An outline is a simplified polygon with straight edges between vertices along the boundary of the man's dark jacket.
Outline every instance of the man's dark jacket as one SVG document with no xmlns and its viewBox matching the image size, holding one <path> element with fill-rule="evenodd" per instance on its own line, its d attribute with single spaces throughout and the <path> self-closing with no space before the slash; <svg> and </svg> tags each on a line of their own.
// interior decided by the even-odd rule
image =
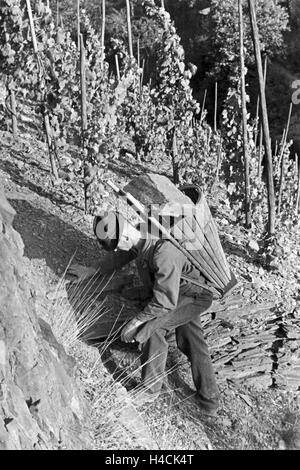
<svg viewBox="0 0 300 470">
<path fill-rule="evenodd" d="M 167 240 L 151 240 L 147 239 L 142 241 L 141 246 L 127 251 L 118 250 L 108 254 L 99 262 L 99 269 L 102 274 L 110 274 L 119 269 L 135 259 L 140 277 L 151 299 L 142 312 L 138 314 L 137 318 L 144 321 L 148 321 L 155 318 L 164 317 L 177 308 L 179 296 L 197 297 L 205 292 L 206 297 L 212 298 L 212 294 L 204 288 L 192 284 L 185 279 L 183 281 L 182 276 L 192 279 L 205 286 L 208 282 L 200 273 L 187 259 L 183 253 Z"/>
</svg>

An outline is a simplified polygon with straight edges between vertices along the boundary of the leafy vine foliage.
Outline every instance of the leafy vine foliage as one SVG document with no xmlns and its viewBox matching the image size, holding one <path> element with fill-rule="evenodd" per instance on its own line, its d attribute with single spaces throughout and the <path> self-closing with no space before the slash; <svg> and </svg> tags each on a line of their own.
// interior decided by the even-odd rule
<svg viewBox="0 0 300 470">
<path fill-rule="evenodd" d="M 213 26 L 210 40 L 212 45 L 211 53 L 215 64 L 211 72 L 220 78 L 225 78 L 226 75 L 235 76 L 236 66 L 239 60 L 239 37 L 238 2 L 230 0 L 212 0 L 211 11 Z M 256 0 L 256 7 L 258 27 L 260 32 L 262 53 L 271 58 L 281 53 L 284 46 L 284 32 L 289 30 L 288 24 L 289 22 L 287 11 L 279 3 L 272 0 Z M 249 67 L 255 63 L 251 34 L 251 27 L 249 17 L 247 0 L 244 0 L 243 8 L 245 13 L 244 18 L 245 37 L 244 40 L 246 65 Z"/>
<path fill-rule="evenodd" d="M 31 1 L 38 48 L 38 58 L 34 53 L 25 0 L 3 0 L 0 5 L 0 105 L 1 117 L 10 117 L 8 99 L 12 87 L 16 92 L 19 113 L 26 104 L 35 113 L 41 112 L 48 115 L 53 140 L 59 156 L 59 177 L 73 185 L 79 185 L 81 196 L 85 186 L 89 212 L 95 214 L 107 204 L 105 184 L 109 163 L 114 163 L 124 155 L 169 172 L 172 167 L 178 183 L 197 183 L 205 193 L 210 193 L 218 184 L 225 188 L 226 196 L 223 201 L 237 220 L 243 221 L 244 190 L 241 121 L 241 106 L 237 52 L 237 11 L 232 9 L 232 0 L 211 3 L 212 18 L 216 25 L 213 51 L 219 51 L 223 61 L 219 61 L 220 70 L 214 72 L 221 75 L 225 69 L 230 75 L 230 85 L 223 109 L 220 129 L 215 133 L 206 121 L 206 113 L 193 96 L 191 81 L 197 70 L 191 63 L 186 63 L 184 50 L 169 13 L 151 0 L 138 1 L 138 8 L 143 10 L 144 20 L 140 20 L 139 28 L 144 31 L 143 40 L 146 48 L 146 25 L 151 25 L 151 51 L 155 65 L 155 73 L 149 82 L 145 83 L 143 66 L 135 58 L 130 57 L 122 37 L 111 38 L 110 57 L 106 57 L 100 39 L 87 12 L 81 10 L 81 32 L 83 37 L 85 60 L 87 129 L 81 130 L 80 52 L 74 40 L 76 35 L 69 32 L 53 17 L 51 9 L 41 0 Z M 281 213 L 279 220 L 286 224 L 296 220 L 294 208 L 297 197 L 297 177 L 293 163 L 289 158 L 289 144 L 274 155 L 276 195 L 281 197 Z M 264 173 L 260 174 L 257 146 L 257 124 L 248 114 L 248 126 L 252 211 L 257 233 L 263 233 L 267 217 L 267 203 Z M 269 24 L 264 33 L 264 47 L 271 55 L 282 43 L 282 31 L 286 29 L 286 17 L 278 18 L 279 6 L 273 9 L 269 2 L 258 0 L 260 24 Z M 81 145 L 81 152 L 70 159 L 64 157 L 70 144 Z M 251 48 L 248 25 L 246 25 L 246 58 L 251 67 Z M 119 63 L 119 77 L 111 63 L 111 56 Z M 224 18 L 231 23 L 230 37 Z M 266 12 L 272 11 L 271 18 L 266 19 Z M 271 37 L 272 26 L 276 34 Z M 283 168 L 285 178 L 281 177 Z"/>
<path fill-rule="evenodd" d="M 50 8 L 45 5 L 41 0 L 37 1 L 33 4 L 34 21 L 38 52 L 38 58 L 34 55 L 28 15 L 25 2 L 21 0 L 5 0 L 5 5 L 1 7 L 1 14 L 2 18 L 0 34 L 2 62 L 4 66 L 1 71 L 2 80 L 14 85 L 15 89 L 34 106 L 36 111 L 44 111 L 49 115 L 53 138 L 59 148 L 64 148 L 70 127 L 78 122 L 78 99 L 79 93 L 77 67 L 77 50 L 69 34 L 61 28 L 55 26 Z M 24 100 L 20 99 L 18 103 L 21 108 L 24 104 Z"/>
<path fill-rule="evenodd" d="M 0 30 L 0 41 L 1 45 L 0 52 L 1 75 L 1 102 L 2 109 L 6 109 L 9 90 L 12 88 L 17 91 L 20 80 L 25 77 L 23 73 L 24 67 L 24 63 L 20 63 L 20 58 L 25 56 L 28 51 L 26 37 L 26 24 L 23 20 L 23 12 L 21 8 L 21 2 L 18 0 L 6 0 L 2 3 L 0 11 L 1 15 Z"/>
</svg>

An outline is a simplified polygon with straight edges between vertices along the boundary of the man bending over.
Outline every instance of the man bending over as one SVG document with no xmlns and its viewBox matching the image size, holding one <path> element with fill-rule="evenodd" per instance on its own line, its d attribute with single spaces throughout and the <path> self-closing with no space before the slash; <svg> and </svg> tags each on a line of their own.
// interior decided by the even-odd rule
<svg viewBox="0 0 300 470">
<path fill-rule="evenodd" d="M 94 232 L 100 245 L 109 253 L 99 264 L 98 272 L 102 274 L 110 274 L 136 259 L 137 268 L 149 301 L 144 309 L 123 327 L 120 338 L 125 342 L 138 341 L 141 347 L 142 377 L 142 393 L 138 393 L 137 404 L 141 404 L 155 400 L 161 391 L 166 364 L 168 349 L 168 338 L 175 329 L 177 347 L 189 358 L 198 403 L 203 413 L 210 416 L 216 416 L 219 394 L 210 356 L 202 331 L 200 314 L 210 308 L 213 298 L 211 292 L 205 288 L 207 281 L 201 274 L 170 241 L 161 239 L 151 239 L 150 235 L 146 238 L 118 212 L 111 211 L 102 217 L 96 216 L 94 222 Z M 85 278 L 93 275 L 97 270 L 93 268 L 85 268 L 84 272 L 77 266 L 70 267 L 69 273 Z M 185 279 L 190 277 L 191 283 Z"/>
</svg>

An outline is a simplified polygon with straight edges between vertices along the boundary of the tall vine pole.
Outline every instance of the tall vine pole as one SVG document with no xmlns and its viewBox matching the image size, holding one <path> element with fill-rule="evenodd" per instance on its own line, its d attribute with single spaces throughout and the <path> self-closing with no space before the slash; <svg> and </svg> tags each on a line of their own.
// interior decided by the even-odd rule
<svg viewBox="0 0 300 470">
<path fill-rule="evenodd" d="M 202 106 L 200 118 L 200 124 L 202 123 L 204 115 L 205 105 L 206 103 L 207 89 L 205 89 L 203 101 Z"/>
<path fill-rule="evenodd" d="M 77 45 L 79 52 L 80 50 L 80 0 L 77 0 Z"/>
<path fill-rule="evenodd" d="M 284 176 L 284 163 L 285 151 L 287 140 L 288 135 L 290 127 L 291 118 L 293 106 L 293 104 L 291 101 L 290 105 L 287 123 L 284 133 L 279 157 L 280 171 L 279 193 L 278 197 L 277 214 L 279 216 L 280 216 L 281 210 L 282 196 L 283 192 Z"/>
<path fill-rule="evenodd" d="M 14 83 L 12 83 L 9 88 L 10 105 L 10 109 L 12 120 L 12 126 L 13 136 L 15 140 L 18 136 L 18 132 L 17 113 L 17 107 L 15 94 Z"/>
<path fill-rule="evenodd" d="M 250 187 L 249 162 L 248 147 L 247 117 L 246 96 L 245 73 L 244 45 L 244 28 L 243 9 L 242 0 L 238 0 L 239 12 L 240 45 L 240 56 L 241 90 L 242 112 L 243 143 L 244 168 L 245 190 L 245 211 L 246 227 L 250 229 L 251 223 L 251 210 Z"/>
<path fill-rule="evenodd" d="M 259 179 L 261 179 L 262 173 L 262 167 L 263 151 L 262 153 L 263 145 L 263 132 L 262 123 L 260 123 L 260 134 L 259 145 L 258 164 L 258 175 Z M 267 56 L 265 56 L 264 67 L 264 86 L 266 90 L 267 73 L 267 69 L 268 61 Z M 258 110 L 259 108 L 259 104 L 260 100 L 258 98 Z"/>
<path fill-rule="evenodd" d="M 118 83 L 120 80 L 120 69 L 119 64 L 118 55 L 115 55 L 115 59 L 116 69 Z"/>
<path fill-rule="evenodd" d="M 214 131 L 216 134 L 217 130 L 217 119 L 218 101 L 218 82 L 215 82 L 215 96 L 214 113 Z"/>
<path fill-rule="evenodd" d="M 86 84 L 86 63 L 85 50 L 83 38 L 83 34 L 80 34 L 80 72 L 81 94 L 81 125 L 82 131 L 81 136 L 81 140 L 83 156 L 84 185 L 85 212 L 87 213 L 88 209 L 87 192 L 87 187 L 86 176 L 87 178 L 86 169 L 87 169 L 86 162 L 86 156 L 87 151 L 86 146 L 86 136 L 88 124 L 87 121 L 87 107 Z"/>
<path fill-rule="evenodd" d="M 140 40 L 138 37 L 137 42 L 137 63 L 139 69 L 140 67 L 140 61 L 141 63 L 140 58 Z"/>
<path fill-rule="evenodd" d="M 270 138 L 268 116 L 266 99 L 264 81 L 259 34 L 256 16 L 255 4 L 254 0 L 248 0 L 249 12 L 251 24 L 253 44 L 254 46 L 257 68 L 259 84 L 261 110 L 264 141 L 265 150 L 267 161 L 267 181 L 268 203 L 268 233 L 271 237 L 275 232 L 275 198 L 273 174 L 272 154 Z"/>
<path fill-rule="evenodd" d="M 133 50 L 132 35 L 131 16 L 130 0 L 126 0 L 127 21 L 128 35 L 129 53 L 131 60 L 133 57 Z"/>
<path fill-rule="evenodd" d="M 300 203 L 300 160 L 297 154 L 297 163 L 298 175 L 297 188 L 297 192 L 295 208 L 295 212 L 296 216 L 298 215 Z"/>
<path fill-rule="evenodd" d="M 58 0 L 56 0 L 56 25 L 58 28 L 60 21 L 60 1 Z"/>
<path fill-rule="evenodd" d="M 105 42 L 105 33 L 106 15 L 106 1 L 104 0 L 102 0 L 102 17 L 101 36 L 101 43 L 102 61 L 102 65 L 104 61 Z"/>
<path fill-rule="evenodd" d="M 57 157 L 55 141 L 53 135 L 49 119 L 49 116 L 45 104 L 45 85 L 43 82 L 43 66 L 39 55 L 36 36 L 31 6 L 30 0 L 26 0 L 27 11 L 29 19 L 30 28 L 34 53 L 36 57 L 38 68 L 38 80 L 42 98 L 42 105 L 44 124 L 47 141 L 50 160 L 52 174 L 57 181 L 58 175 L 55 159 L 55 155 Z"/>
<path fill-rule="evenodd" d="M 178 151 L 177 141 L 176 130 L 176 125 L 172 130 L 172 137 L 171 146 L 172 144 L 171 153 L 172 157 L 173 175 L 173 180 L 174 184 L 178 184 L 179 182 L 179 170 Z"/>
</svg>

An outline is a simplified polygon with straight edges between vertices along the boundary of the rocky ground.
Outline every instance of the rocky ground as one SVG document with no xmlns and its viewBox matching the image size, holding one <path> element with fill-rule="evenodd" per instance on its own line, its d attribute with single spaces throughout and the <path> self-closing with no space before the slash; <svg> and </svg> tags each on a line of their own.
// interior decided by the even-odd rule
<svg viewBox="0 0 300 470">
<path fill-rule="evenodd" d="M 228 258 L 240 281 L 240 285 L 225 305 L 216 305 L 202 320 L 213 358 L 221 390 L 221 406 L 217 419 L 204 419 L 192 399 L 193 388 L 188 365 L 181 355 L 171 348 L 164 393 L 158 401 L 150 406 L 136 410 L 130 400 L 134 383 L 139 381 L 138 352 L 119 345 L 88 346 L 81 342 L 67 340 L 70 351 L 78 360 L 78 374 L 82 381 L 88 398 L 95 410 L 93 426 L 94 448 L 221 449 L 271 449 L 300 447 L 299 395 L 300 375 L 299 351 L 300 339 L 299 281 L 299 259 L 300 251 L 299 231 L 289 228 L 279 236 L 278 255 L 271 270 L 267 269 L 258 242 L 252 234 L 238 227 L 221 198 L 211 201 L 211 207 L 217 221 Z M 15 143 L 10 134 L 2 131 L 0 149 L 0 179 L 9 200 L 17 214 L 13 225 L 23 238 L 28 267 L 38 286 L 39 294 L 36 301 L 41 316 L 48 320 L 59 340 L 64 342 L 61 328 L 55 322 L 56 311 L 70 309 L 71 300 L 56 292 L 66 292 L 67 284 L 64 273 L 70 260 L 87 266 L 94 265 L 99 254 L 92 236 L 90 216 L 84 216 L 82 196 L 72 181 L 54 185 L 50 182 L 48 158 L 45 144 L 24 135 Z M 130 178 L 147 169 L 132 162 L 121 161 L 118 165 L 110 166 L 109 177 L 122 187 Z M 118 315 L 120 306 L 132 312 L 140 306 L 127 302 L 118 295 L 109 295 L 108 302 L 111 317 Z M 115 380 L 111 375 L 112 367 L 119 369 L 119 379 Z M 102 359 L 107 361 L 104 368 L 98 349 L 102 354 Z M 70 153 L 78 152 L 76 148 L 69 148 Z"/>
<path fill-rule="evenodd" d="M 57 341 L 48 324 L 37 313 L 35 298 L 37 294 L 36 284 L 32 282 L 30 267 L 23 257 L 23 243 L 21 237 L 12 227 L 15 212 L 6 199 L 1 188 L 0 193 L 0 303 L 1 307 L 0 324 L 0 450 L 87 449 L 91 447 L 92 433 L 89 432 L 90 424 L 90 410 L 81 392 L 81 385 L 74 372 L 77 363 Z"/>
</svg>

